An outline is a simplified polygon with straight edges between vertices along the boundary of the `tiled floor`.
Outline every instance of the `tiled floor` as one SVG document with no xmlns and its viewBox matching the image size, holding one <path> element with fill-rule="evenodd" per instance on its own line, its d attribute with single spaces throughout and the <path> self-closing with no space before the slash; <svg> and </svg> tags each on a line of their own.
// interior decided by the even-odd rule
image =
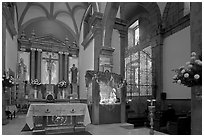
<svg viewBox="0 0 204 137">
<path fill-rule="evenodd" d="M 87 131 L 94 135 L 148 135 L 149 133 L 149 129 L 144 127 L 143 128 L 129 129 L 121 127 L 122 126 L 124 126 L 124 124 L 117 123 L 119 124 L 112 124 L 94 125 L 90 124 L 86 127 L 86 131 Z M 7 125 L 3 125 L 2 128 L 2 135 L 30 135 L 33 133 L 31 132 L 21 132 L 22 128 L 24 127 L 26 122 L 25 121 L 25 116 L 27 115 L 18 115 L 17 118 L 13 119 L 14 120 L 9 120 L 9 122 Z M 155 131 L 155 135 L 163 135 L 165 134 Z M 126 127 L 126 124 L 125 125 Z"/>
<path fill-rule="evenodd" d="M 2 135 L 20 135 L 21 131 L 25 125 L 26 121 L 25 120 L 26 115 L 24 114 L 25 115 L 20 114 L 22 115 L 17 115 L 16 118 L 15 118 L 11 120 L 9 118 L 9 123 L 5 125 L 2 125 Z"/>
</svg>

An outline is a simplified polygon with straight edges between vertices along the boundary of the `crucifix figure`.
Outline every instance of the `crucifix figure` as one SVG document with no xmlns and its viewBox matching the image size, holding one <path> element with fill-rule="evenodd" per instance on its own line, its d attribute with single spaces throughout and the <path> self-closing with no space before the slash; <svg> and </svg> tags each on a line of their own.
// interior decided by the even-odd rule
<svg viewBox="0 0 204 137">
<path fill-rule="evenodd" d="M 53 65 L 54 67 L 54 62 L 58 60 L 59 59 L 54 59 L 50 56 L 52 55 L 49 55 L 49 58 L 44 58 L 42 59 L 46 60 L 47 64 L 47 69 L 49 76 L 49 86 L 51 83 L 52 73 Z"/>
</svg>

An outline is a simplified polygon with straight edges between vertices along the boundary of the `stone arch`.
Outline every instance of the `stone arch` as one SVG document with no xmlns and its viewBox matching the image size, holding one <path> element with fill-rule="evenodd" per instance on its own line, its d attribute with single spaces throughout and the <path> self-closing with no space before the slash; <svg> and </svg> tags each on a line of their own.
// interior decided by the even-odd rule
<svg viewBox="0 0 204 137">
<path fill-rule="evenodd" d="M 182 2 L 168 2 L 166 5 L 163 15 L 162 21 L 164 26 L 163 27 L 167 28 L 171 27 L 171 26 L 179 21 L 179 19 L 181 19 L 184 15 L 184 11 L 183 13 L 184 7 L 184 3 Z"/>
<path fill-rule="evenodd" d="M 137 52 L 149 46 L 151 46 L 152 52 L 152 73 L 153 71 L 152 78 L 152 96 L 159 99 L 160 92 L 162 92 L 162 42 L 162 38 L 160 34 L 161 17 L 161 13 L 159 8 L 156 2 L 144 2 L 130 3 L 126 2 L 128 3 L 123 3 L 122 8 L 123 8 L 121 12 L 123 19 L 127 21 L 127 27 L 131 25 L 137 19 L 139 19 L 140 37 L 140 42 L 138 46 L 132 47 L 126 52 Z"/>
<path fill-rule="evenodd" d="M 99 7 L 98 2 L 91 2 L 91 4 L 93 8 L 93 9 L 95 12 L 99 12 Z"/>
<path fill-rule="evenodd" d="M 42 5 L 38 3 L 30 2 L 32 3 L 27 3 L 27 4 L 23 12 L 22 13 L 22 14 L 18 23 L 18 27 L 20 27 L 21 26 L 25 16 L 27 12 L 30 8 L 32 6 L 37 6 L 41 8 L 45 13 L 48 18 L 50 15 L 46 8 Z"/>
<path fill-rule="evenodd" d="M 104 14 L 102 21 L 102 46 L 112 46 L 110 45 L 111 43 L 111 38 L 115 22 L 115 18 L 117 14 L 120 3 L 116 2 L 109 2 L 111 3 L 107 3 Z"/>
</svg>

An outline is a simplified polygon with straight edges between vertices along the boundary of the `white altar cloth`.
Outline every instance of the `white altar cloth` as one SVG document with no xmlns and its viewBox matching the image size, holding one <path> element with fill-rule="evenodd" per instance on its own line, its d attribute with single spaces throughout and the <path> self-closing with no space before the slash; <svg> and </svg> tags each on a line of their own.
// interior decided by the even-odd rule
<svg viewBox="0 0 204 137">
<path fill-rule="evenodd" d="M 30 129 L 33 129 L 34 125 L 33 118 L 33 116 L 79 116 L 84 115 L 84 120 L 83 122 L 84 126 L 85 126 L 91 123 L 90 117 L 88 109 L 87 104 L 81 103 L 36 103 L 34 104 L 30 104 L 30 106 L 26 116 L 26 122 Z"/>
</svg>

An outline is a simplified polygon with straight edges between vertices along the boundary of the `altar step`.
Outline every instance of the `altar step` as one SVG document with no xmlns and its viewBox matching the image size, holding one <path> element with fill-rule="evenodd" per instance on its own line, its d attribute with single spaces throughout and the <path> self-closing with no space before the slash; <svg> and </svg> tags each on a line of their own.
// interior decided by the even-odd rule
<svg viewBox="0 0 204 137">
<path fill-rule="evenodd" d="M 48 135 L 58 134 L 71 133 L 85 131 L 85 127 L 83 126 L 64 126 L 60 127 L 49 127 L 45 128 L 45 134 Z"/>
</svg>

